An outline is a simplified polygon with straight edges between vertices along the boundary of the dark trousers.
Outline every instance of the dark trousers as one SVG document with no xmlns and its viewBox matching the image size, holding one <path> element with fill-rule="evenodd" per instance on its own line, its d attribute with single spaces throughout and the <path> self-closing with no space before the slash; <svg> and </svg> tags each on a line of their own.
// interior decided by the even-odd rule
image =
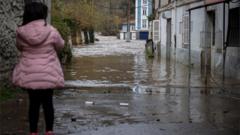
<svg viewBox="0 0 240 135">
<path fill-rule="evenodd" d="M 30 132 L 37 132 L 39 116 L 40 106 L 42 105 L 44 113 L 45 122 L 46 126 L 46 131 L 52 131 L 53 129 L 54 116 L 53 99 L 52 100 L 53 94 L 53 90 L 51 89 L 47 89 L 49 90 L 28 90 L 29 98 L 29 116 Z"/>
</svg>

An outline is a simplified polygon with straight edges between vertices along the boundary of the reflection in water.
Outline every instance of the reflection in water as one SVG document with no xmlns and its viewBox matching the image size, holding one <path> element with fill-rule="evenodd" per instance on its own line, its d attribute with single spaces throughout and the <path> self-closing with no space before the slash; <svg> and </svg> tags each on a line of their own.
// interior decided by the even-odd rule
<svg viewBox="0 0 240 135">
<path fill-rule="evenodd" d="M 102 80 L 113 83 L 122 83 L 133 82 L 133 65 L 134 63 L 132 54 L 127 56 L 110 56 L 88 57 L 86 56 L 73 58 L 72 63 L 71 65 L 66 65 L 64 70 L 65 74 L 65 79 L 73 81 L 74 80 L 97 80 L 102 81 Z"/>
<path fill-rule="evenodd" d="M 129 43 L 122 41 L 111 39 L 108 41 L 104 37 L 103 40 L 95 45 L 89 46 L 85 46 L 78 48 L 74 48 L 75 56 L 73 60 L 72 64 L 65 66 L 65 79 L 70 81 L 79 80 L 90 80 L 101 81 L 103 80 L 113 84 L 114 83 L 124 83 L 130 86 L 138 85 L 142 85 L 152 87 L 167 86 L 171 86 L 188 87 L 188 68 L 185 66 L 169 59 L 159 58 L 150 59 L 145 57 L 144 48 L 144 41 L 133 41 Z M 191 84 L 192 87 L 202 87 L 201 73 L 200 75 L 197 69 L 196 71 L 192 71 Z M 93 49 L 95 51 L 90 51 Z"/>
</svg>

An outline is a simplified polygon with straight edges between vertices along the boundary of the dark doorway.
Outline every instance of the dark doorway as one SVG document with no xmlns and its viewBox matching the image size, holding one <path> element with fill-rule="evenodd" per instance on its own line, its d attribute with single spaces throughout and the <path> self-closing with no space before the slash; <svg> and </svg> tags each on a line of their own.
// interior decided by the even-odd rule
<svg viewBox="0 0 240 135">
<path fill-rule="evenodd" d="M 212 56 L 211 51 L 212 51 L 211 49 L 214 45 L 215 47 L 215 38 L 216 30 L 215 26 L 216 28 L 215 22 L 216 18 L 215 15 L 215 11 L 211 11 L 207 12 L 207 19 L 206 24 L 207 22 L 206 28 L 206 32 L 207 30 L 205 37 L 206 37 L 208 42 L 206 42 L 207 46 L 206 44 L 205 51 L 205 70 L 206 74 L 210 74 L 211 72 L 211 60 Z"/>
<path fill-rule="evenodd" d="M 215 45 L 215 19 L 216 21 L 215 16 L 215 11 L 211 11 L 207 13 L 208 15 L 208 21 L 209 19 L 208 24 L 209 22 L 208 26 L 211 38 L 211 42 L 210 45 L 213 46 Z"/>
<path fill-rule="evenodd" d="M 229 22 L 228 29 L 227 44 L 229 46 L 236 47 L 240 47 L 240 7 L 232 9 L 230 9 L 229 14 Z"/>
<path fill-rule="evenodd" d="M 171 52 L 171 19 L 167 19 L 167 30 L 166 28 L 167 37 L 166 46 L 167 44 L 166 53 L 166 58 L 169 59 L 171 55 L 170 56 Z"/>
</svg>

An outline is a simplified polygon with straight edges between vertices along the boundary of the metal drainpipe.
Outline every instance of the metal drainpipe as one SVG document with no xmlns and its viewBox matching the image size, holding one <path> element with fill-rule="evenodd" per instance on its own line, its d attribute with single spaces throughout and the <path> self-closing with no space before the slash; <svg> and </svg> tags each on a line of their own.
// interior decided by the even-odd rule
<svg viewBox="0 0 240 135">
<path fill-rule="evenodd" d="M 188 10 L 189 14 L 189 34 L 188 32 L 189 36 L 189 55 L 188 53 L 189 57 L 189 59 L 188 63 L 189 61 L 189 65 L 188 69 L 189 67 L 188 72 L 189 72 L 188 75 L 188 118 L 190 122 L 191 118 L 191 115 L 190 117 L 191 112 L 190 109 L 191 111 L 190 107 L 190 103 L 191 99 L 190 100 L 191 96 L 191 10 Z"/>
<path fill-rule="evenodd" d="M 189 59 L 188 64 L 189 62 L 189 66 L 188 81 L 188 88 L 189 86 L 188 91 L 189 96 L 191 91 L 190 90 L 191 83 L 190 85 L 191 81 L 191 10 L 189 10 L 189 34 L 188 32 L 189 36 L 189 54 L 188 55 L 189 57 L 188 61 Z"/>
<path fill-rule="evenodd" d="M 128 0 L 128 5 L 127 18 L 127 37 L 126 42 L 130 42 L 130 21 L 129 23 L 130 19 L 130 0 Z"/>
<path fill-rule="evenodd" d="M 176 49 L 176 35 L 177 31 L 176 33 L 177 29 L 177 9 L 176 11 L 177 0 L 175 0 L 174 3 L 175 16 L 175 20 L 174 24 L 175 22 L 175 27 L 174 40 L 174 46 Z M 175 53 L 176 53 L 176 52 L 175 51 Z"/>
<path fill-rule="evenodd" d="M 223 41 L 223 62 L 222 69 L 223 67 L 222 72 L 222 84 L 224 89 L 225 77 L 225 65 L 226 53 L 225 38 L 225 1 L 223 4 L 223 39 L 222 37 Z"/>
</svg>

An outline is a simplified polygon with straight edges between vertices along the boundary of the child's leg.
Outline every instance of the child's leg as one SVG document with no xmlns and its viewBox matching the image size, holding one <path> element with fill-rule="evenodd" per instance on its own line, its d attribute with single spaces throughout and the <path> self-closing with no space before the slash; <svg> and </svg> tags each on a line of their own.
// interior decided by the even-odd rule
<svg viewBox="0 0 240 135">
<path fill-rule="evenodd" d="M 42 103 L 44 112 L 46 127 L 46 131 L 53 131 L 54 115 L 53 99 L 53 90 L 44 90 L 43 93 L 44 91 L 44 95 L 42 99 Z"/>
<path fill-rule="evenodd" d="M 29 98 L 29 117 L 30 131 L 31 133 L 35 133 L 37 132 L 38 124 L 39 117 L 40 103 L 41 100 L 38 94 L 38 91 L 36 90 L 28 90 Z"/>
</svg>

